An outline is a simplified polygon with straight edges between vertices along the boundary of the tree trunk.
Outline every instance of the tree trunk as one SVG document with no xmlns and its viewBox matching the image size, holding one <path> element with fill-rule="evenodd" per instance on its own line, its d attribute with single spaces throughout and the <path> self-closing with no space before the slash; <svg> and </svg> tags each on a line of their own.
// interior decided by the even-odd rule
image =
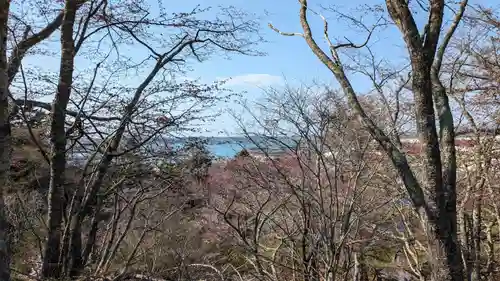
<svg viewBox="0 0 500 281">
<path fill-rule="evenodd" d="M 429 190 L 433 190 L 434 202 L 437 208 L 435 213 L 429 218 L 434 228 L 436 237 L 440 242 L 445 251 L 447 265 L 450 272 L 449 275 L 452 280 L 463 280 L 463 268 L 458 240 L 456 204 L 456 181 L 455 183 L 456 166 L 443 172 L 443 164 L 441 160 L 441 155 L 434 114 L 433 102 L 431 98 L 433 94 L 432 88 L 432 84 L 429 71 L 430 69 L 426 64 L 426 57 L 416 57 L 412 58 L 414 66 L 413 89 L 416 101 L 417 123 L 417 127 L 420 141 L 424 147 L 424 163 L 425 179 L 423 182 L 423 188 Z M 453 174 L 453 178 L 447 178 L 443 176 Z M 449 161 L 444 164 L 449 166 Z"/>
<path fill-rule="evenodd" d="M 476 202 L 476 206 L 474 207 L 472 219 L 473 223 L 473 242 L 474 246 L 473 261 L 474 267 L 473 265 L 472 281 L 480 281 L 481 277 L 481 237 L 482 231 L 481 204 L 482 204 L 480 199 L 479 202 Z"/>
<path fill-rule="evenodd" d="M 8 221 L 6 214 L 4 198 L 5 189 L 9 184 L 9 176 L 11 156 L 11 130 L 9 116 L 9 105 L 8 100 L 9 96 L 8 85 L 6 47 L 8 24 L 8 17 L 10 4 L 10 0 L 0 0 L 0 88 L 0 281 L 6 281 L 10 280 L 10 272 L 11 252 L 10 237 L 9 233 L 12 225 Z"/>
<path fill-rule="evenodd" d="M 66 140 L 65 123 L 66 111 L 70 96 L 73 79 L 74 59 L 74 47 L 73 30 L 77 6 L 77 1 L 67 0 L 65 4 L 63 20 L 61 31 L 61 58 L 59 80 L 57 91 L 52 107 L 52 115 L 50 135 L 51 147 L 50 179 L 48 199 L 48 210 L 47 217 L 48 235 L 44 251 L 44 257 L 42 267 L 42 276 L 47 277 L 58 278 L 61 273 L 60 260 L 61 230 L 61 226 L 64 209 L 63 207 L 64 203 L 63 192 L 65 178 L 66 158 L 65 152 L 67 139 Z"/>
<path fill-rule="evenodd" d="M 87 240 L 82 254 L 82 264 L 84 265 L 88 263 L 90 259 L 90 257 L 96 245 L 97 240 L 98 226 L 100 221 L 98 217 L 101 211 L 101 207 L 102 203 L 100 201 L 97 206 L 91 221 L 91 226 L 87 236 Z"/>
</svg>

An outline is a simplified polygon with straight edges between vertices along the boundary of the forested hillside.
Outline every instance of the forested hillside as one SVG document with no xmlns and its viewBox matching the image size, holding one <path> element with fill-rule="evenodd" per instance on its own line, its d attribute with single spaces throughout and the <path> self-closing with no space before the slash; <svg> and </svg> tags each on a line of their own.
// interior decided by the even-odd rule
<svg viewBox="0 0 500 281">
<path fill-rule="evenodd" d="M 498 7 L 480 5 L 474 1 L 414 0 L 391 0 L 371 2 L 351 10 L 314 0 L 278 1 L 295 12 L 285 15 L 291 26 L 263 22 L 261 15 L 224 3 L 154 1 L 148 0 L 0 0 L 0 280 L 149 280 L 326 281 L 345 280 L 492 281 L 500 279 L 500 238 L 499 117 L 498 91 L 500 82 Z M 263 48 L 281 38 L 302 44 L 302 53 L 290 58 L 292 64 L 305 58 L 313 59 L 319 69 L 327 73 L 330 83 L 290 81 L 279 86 L 260 87 L 263 99 L 249 103 L 246 90 L 231 87 L 231 78 L 191 79 L 188 75 L 216 60 L 271 58 Z M 230 107 L 239 135 L 208 139 L 202 136 L 210 125 L 227 129 L 220 119 L 224 106 Z M 219 158 L 208 149 L 218 141 L 247 143 L 235 157 Z M 402 57 L 382 51 L 390 47 L 400 49 Z M 354 39 L 343 35 L 342 30 L 357 34 Z M 304 68 L 304 77 L 316 72 Z M 236 106 L 246 114 L 234 114 Z M 248 67 L 237 60 L 238 67 Z"/>
</svg>

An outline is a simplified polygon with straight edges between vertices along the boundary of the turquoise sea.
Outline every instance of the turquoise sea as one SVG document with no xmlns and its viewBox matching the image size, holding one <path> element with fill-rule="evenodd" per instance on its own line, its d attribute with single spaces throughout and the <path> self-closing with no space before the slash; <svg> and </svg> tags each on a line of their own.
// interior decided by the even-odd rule
<svg viewBox="0 0 500 281">
<path fill-rule="evenodd" d="M 222 143 L 218 144 L 210 144 L 206 146 L 210 153 L 217 157 L 229 158 L 233 157 L 239 152 L 244 149 L 256 149 L 255 145 L 248 143 Z"/>
<path fill-rule="evenodd" d="M 285 146 L 293 146 L 293 142 L 289 142 L 293 139 L 281 140 L 277 143 L 273 142 L 268 139 L 260 138 L 262 139 L 255 138 L 251 141 L 246 138 L 238 137 L 217 137 L 213 138 L 195 138 L 200 140 L 204 140 L 204 144 L 208 151 L 216 158 L 232 158 L 241 151 L 245 149 L 251 152 L 261 152 L 265 151 L 270 154 L 282 154 L 286 149 L 283 143 L 290 143 Z M 87 154 L 86 150 L 77 148 L 72 150 L 71 158 L 67 162 L 76 165 L 83 164 Z M 173 146 L 179 148 L 183 147 L 187 142 L 192 141 L 192 138 L 171 138 L 168 142 L 170 146 Z M 88 143 L 91 147 L 92 143 Z"/>
</svg>

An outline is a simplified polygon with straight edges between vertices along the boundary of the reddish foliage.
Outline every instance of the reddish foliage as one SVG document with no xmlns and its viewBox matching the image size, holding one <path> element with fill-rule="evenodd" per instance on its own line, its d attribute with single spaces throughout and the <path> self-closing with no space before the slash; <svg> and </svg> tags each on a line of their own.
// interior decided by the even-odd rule
<svg viewBox="0 0 500 281">
<path fill-rule="evenodd" d="M 215 197 L 213 203 L 217 205 L 222 204 L 227 204 L 230 199 L 234 196 L 238 199 L 247 197 L 256 193 L 269 192 L 279 197 L 285 194 L 289 194 L 294 189 L 310 188 L 313 190 L 317 188 L 318 180 L 328 189 L 333 184 L 331 181 L 338 181 L 335 186 L 338 198 L 339 199 L 352 193 L 352 189 L 358 183 L 354 182 L 348 182 L 349 174 L 348 164 L 344 163 L 339 168 L 339 172 L 336 176 L 332 171 L 327 173 L 323 172 L 320 177 L 312 171 L 315 167 L 291 152 L 272 159 L 264 156 L 258 159 L 253 157 L 240 157 L 224 162 L 214 164 L 209 171 L 209 178 L 207 182 L 207 187 Z M 384 156 L 380 155 L 372 155 L 371 159 L 378 159 Z"/>
</svg>

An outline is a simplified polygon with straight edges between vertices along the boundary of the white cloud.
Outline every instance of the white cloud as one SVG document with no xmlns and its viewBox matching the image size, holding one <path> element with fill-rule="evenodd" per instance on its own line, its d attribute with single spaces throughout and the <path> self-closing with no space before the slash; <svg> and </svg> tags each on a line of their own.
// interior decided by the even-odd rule
<svg viewBox="0 0 500 281">
<path fill-rule="evenodd" d="M 228 79 L 227 86 L 252 86 L 259 87 L 276 85 L 280 85 L 284 84 L 284 80 L 281 76 L 277 76 L 268 74 L 246 74 L 225 78 L 222 79 Z"/>
</svg>

